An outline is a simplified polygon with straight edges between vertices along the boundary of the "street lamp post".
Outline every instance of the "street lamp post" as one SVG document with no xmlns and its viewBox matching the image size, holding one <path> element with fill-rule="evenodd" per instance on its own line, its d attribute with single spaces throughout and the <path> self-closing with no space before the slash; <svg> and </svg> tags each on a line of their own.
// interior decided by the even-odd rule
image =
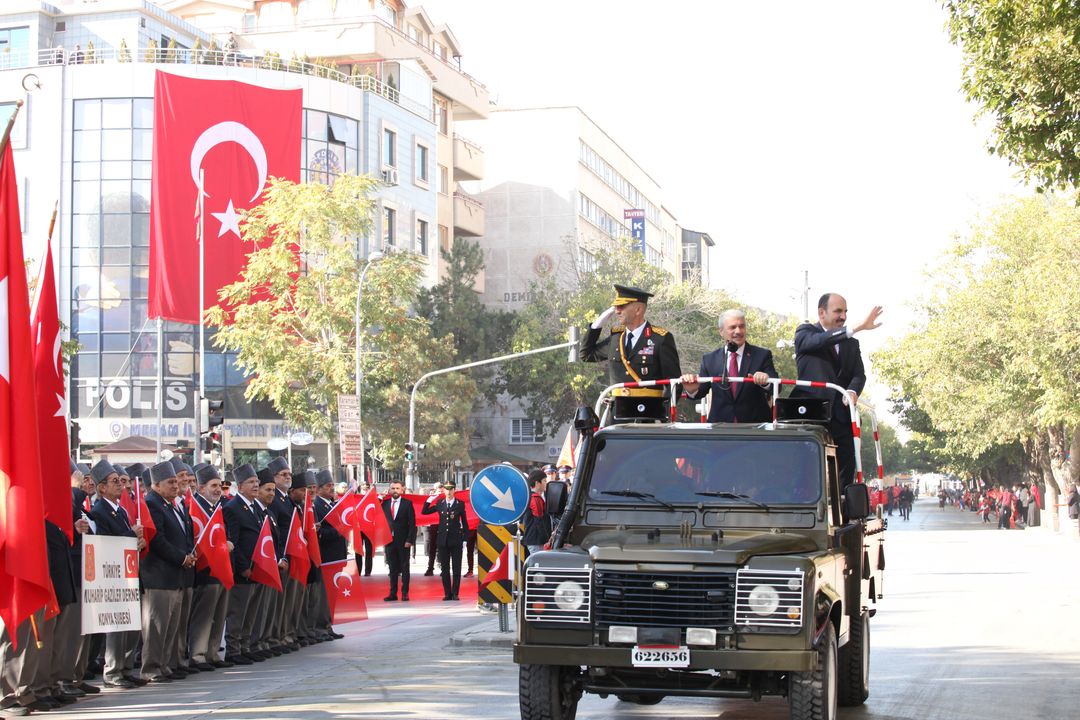
<svg viewBox="0 0 1080 720">
<path fill-rule="evenodd" d="M 374 251 L 368 256 L 366 264 L 361 272 L 359 277 L 355 310 L 355 361 L 354 372 L 355 390 L 357 397 L 357 413 L 361 428 L 360 437 L 360 461 L 356 482 L 358 488 L 364 480 L 365 462 L 365 452 L 362 423 L 362 379 L 361 358 L 362 336 L 361 309 L 362 287 L 367 272 L 374 263 L 382 259 L 385 255 L 380 251 Z"/>
</svg>

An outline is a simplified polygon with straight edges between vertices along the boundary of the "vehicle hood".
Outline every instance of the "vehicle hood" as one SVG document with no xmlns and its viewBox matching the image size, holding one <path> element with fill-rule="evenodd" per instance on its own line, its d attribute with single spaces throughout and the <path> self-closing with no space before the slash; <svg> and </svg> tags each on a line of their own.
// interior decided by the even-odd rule
<svg viewBox="0 0 1080 720">
<path fill-rule="evenodd" d="M 818 546 L 811 537 L 795 532 L 729 532 L 716 540 L 711 536 L 680 537 L 677 527 L 662 532 L 643 530 L 606 530 L 594 532 L 585 537 L 580 546 L 596 561 L 655 563 L 698 563 L 744 565 L 752 556 L 816 552 Z"/>
</svg>

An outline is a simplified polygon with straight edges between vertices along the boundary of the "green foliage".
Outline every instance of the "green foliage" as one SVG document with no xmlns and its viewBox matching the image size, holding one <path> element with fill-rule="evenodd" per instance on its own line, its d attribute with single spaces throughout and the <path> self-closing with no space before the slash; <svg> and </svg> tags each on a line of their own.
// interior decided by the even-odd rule
<svg viewBox="0 0 1080 720">
<path fill-rule="evenodd" d="M 969 99 L 980 104 L 995 122 L 991 151 L 1018 166 L 1028 180 L 1037 183 L 1041 189 L 1075 187 L 1080 176 L 1080 42 L 1080 4 L 1058 0 L 942 0 L 949 17 L 948 26 L 951 39 L 964 51 L 963 89 Z"/>
<path fill-rule="evenodd" d="M 342 175 L 330 186 L 272 180 L 263 203 L 247 214 L 242 225 L 243 238 L 254 247 L 241 280 L 220 290 L 221 305 L 208 311 L 208 320 L 218 327 L 214 344 L 237 353 L 238 365 L 250 375 L 246 398 L 268 400 L 289 424 L 333 438 L 338 394 L 354 393 L 355 309 L 361 263 L 356 260 L 356 238 L 369 234 L 375 182 L 372 178 Z M 431 335 L 428 322 L 411 311 L 423 273 L 422 259 L 411 253 L 394 253 L 383 258 L 366 273 L 361 305 L 364 432 L 376 458 L 399 466 L 408 430 L 409 393 L 412 383 L 424 372 L 451 364 L 453 349 L 450 339 L 436 341 Z M 426 382 L 418 396 L 418 435 L 427 445 L 426 454 L 433 462 L 467 458 L 467 438 L 453 420 L 469 413 L 476 390 L 469 378 L 449 376 Z"/>
<path fill-rule="evenodd" d="M 1051 429 L 1076 428 L 1080 423 L 1080 322 L 1080 209 L 1049 196 L 1014 201 L 1002 206 L 974 230 L 971 237 L 954 245 L 935 275 L 941 280 L 936 290 L 921 302 L 924 320 L 913 332 L 874 355 L 874 366 L 888 382 L 898 389 L 904 420 L 947 466 L 972 468 L 971 463 L 993 461 L 997 452 L 1011 453 L 1015 443 Z"/>
</svg>

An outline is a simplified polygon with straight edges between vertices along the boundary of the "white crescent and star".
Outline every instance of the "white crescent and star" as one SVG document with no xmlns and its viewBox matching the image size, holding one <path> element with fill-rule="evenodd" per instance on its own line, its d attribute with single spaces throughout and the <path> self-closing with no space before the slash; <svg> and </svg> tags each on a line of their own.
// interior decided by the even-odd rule
<svg viewBox="0 0 1080 720">
<path fill-rule="evenodd" d="M 247 152 L 255 164 L 258 177 L 258 187 L 249 202 L 255 202 L 262 193 L 266 183 L 268 166 L 265 149 L 256 134 L 240 122 L 226 121 L 211 126 L 201 134 L 193 145 L 190 161 L 191 176 L 197 187 L 199 186 L 199 172 L 206 154 L 217 145 L 228 142 L 236 143 Z M 225 212 L 215 212 L 209 213 L 221 223 L 218 234 L 218 238 L 231 231 L 239 238 L 239 216 L 230 197 Z M 210 197 L 203 188 L 203 197 Z"/>
<path fill-rule="evenodd" d="M 219 524 L 214 524 L 209 530 L 209 545 L 211 548 L 215 548 L 214 539 L 214 531 L 222 530 L 222 526 Z"/>
<path fill-rule="evenodd" d="M 133 573 L 137 571 L 136 553 L 129 553 L 126 558 L 127 561 L 126 566 L 126 570 L 128 574 Z"/>
<path fill-rule="evenodd" d="M 353 582 L 352 577 L 343 570 L 335 574 L 332 579 L 332 583 L 334 587 L 342 591 L 343 596 L 349 597 L 351 593 L 351 589 Z M 345 578 L 348 582 L 348 586 L 344 588 L 338 585 L 338 578 Z"/>
<path fill-rule="evenodd" d="M 194 525 L 196 529 L 195 536 L 198 537 L 202 534 L 205 524 L 199 516 L 192 514 L 191 518 Z"/>
<path fill-rule="evenodd" d="M 273 556 L 271 554 L 267 554 L 266 549 L 266 543 L 270 542 L 272 547 L 272 538 L 268 536 L 264 538 L 260 544 L 260 553 L 263 558 L 273 559 Z"/>
<path fill-rule="evenodd" d="M 371 523 L 372 521 L 369 516 L 370 511 L 375 507 L 374 504 L 368 504 L 364 509 L 362 516 L 364 523 Z"/>
<path fill-rule="evenodd" d="M 355 510 L 355 506 L 351 506 L 343 510 L 341 517 L 342 524 L 348 526 L 351 524 L 347 516 Z"/>
</svg>

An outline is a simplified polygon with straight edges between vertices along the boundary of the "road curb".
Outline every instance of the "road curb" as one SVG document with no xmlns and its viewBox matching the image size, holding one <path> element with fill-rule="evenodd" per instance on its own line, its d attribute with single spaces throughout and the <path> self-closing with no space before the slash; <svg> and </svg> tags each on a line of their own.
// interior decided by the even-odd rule
<svg viewBox="0 0 1080 720">
<path fill-rule="evenodd" d="M 516 632 L 500 632 L 498 628 L 498 617 L 493 617 L 457 632 L 450 636 L 450 645 L 454 647 L 486 647 L 511 648 L 516 636 Z"/>
</svg>

